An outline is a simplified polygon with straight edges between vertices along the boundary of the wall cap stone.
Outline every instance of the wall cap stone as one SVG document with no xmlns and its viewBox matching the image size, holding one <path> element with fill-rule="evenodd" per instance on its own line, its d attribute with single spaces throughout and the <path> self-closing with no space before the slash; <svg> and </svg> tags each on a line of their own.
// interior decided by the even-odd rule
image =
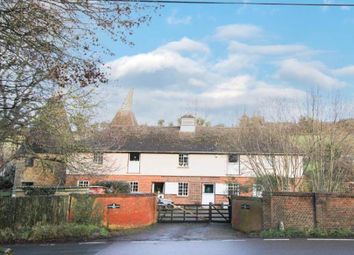
<svg viewBox="0 0 354 255">
<path fill-rule="evenodd" d="M 157 195 L 153 193 L 123 193 L 119 194 L 70 194 L 70 196 L 76 197 L 85 196 L 96 197 L 94 198 L 101 197 L 106 197 L 104 198 L 111 197 L 157 197 Z"/>
<path fill-rule="evenodd" d="M 334 193 L 325 192 L 321 193 L 321 192 L 312 193 L 308 192 L 263 192 L 263 197 L 268 196 L 274 196 L 272 197 L 278 196 L 297 197 L 311 197 L 315 195 L 317 197 L 341 197 L 354 198 L 354 193 L 342 193 L 332 192 Z"/>
</svg>

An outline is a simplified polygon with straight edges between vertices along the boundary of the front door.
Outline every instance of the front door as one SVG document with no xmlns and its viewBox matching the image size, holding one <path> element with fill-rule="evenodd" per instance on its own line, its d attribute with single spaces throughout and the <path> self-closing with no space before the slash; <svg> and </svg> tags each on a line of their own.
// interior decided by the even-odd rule
<svg viewBox="0 0 354 255">
<path fill-rule="evenodd" d="M 214 185 L 215 184 L 203 184 L 202 202 L 203 205 L 208 205 L 210 203 L 214 203 L 215 196 Z"/>
<path fill-rule="evenodd" d="M 152 192 L 157 194 L 158 196 L 158 198 L 164 198 L 164 184 L 166 183 L 160 182 L 156 182 L 152 183 Z"/>
</svg>

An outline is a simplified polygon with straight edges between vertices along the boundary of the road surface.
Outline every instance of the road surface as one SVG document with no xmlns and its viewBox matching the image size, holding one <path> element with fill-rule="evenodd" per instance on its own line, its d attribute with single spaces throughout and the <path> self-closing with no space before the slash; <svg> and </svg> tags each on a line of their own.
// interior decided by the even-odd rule
<svg viewBox="0 0 354 255">
<path fill-rule="evenodd" d="M 139 233 L 118 237 L 113 240 L 75 243 L 49 244 L 36 244 L 16 245 L 11 247 L 15 250 L 15 255 L 43 255 L 47 254 L 70 255 L 155 255 L 182 255 L 180 254 L 205 255 L 233 254 L 242 255 L 275 255 L 279 254 L 294 255 L 330 255 L 334 254 L 347 255 L 354 255 L 354 240 L 347 240 L 343 239 L 335 240 L 313 239 L 277 239 L 265 240 L 258 238 L 247 238 L 232 230 L 228 225 L 218 224 L 159 224 L 147 230 Z"/>
</svg>

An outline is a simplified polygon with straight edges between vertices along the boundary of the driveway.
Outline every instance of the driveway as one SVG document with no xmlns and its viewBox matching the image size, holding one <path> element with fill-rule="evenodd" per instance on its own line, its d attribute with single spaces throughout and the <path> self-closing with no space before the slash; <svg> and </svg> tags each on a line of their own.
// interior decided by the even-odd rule
<svg viewBox="0 0 354 255">
<path fill-rule="evenodd" d="M 225 223 L 182 223 L 171 224 L 166 223 L 156 224 L 141 232 L 123 236 L 117 237 L 115 238 L 122 241 L 164 241 L 168 240 L 173 241 L 202 240 L 216 240 L 235 239 L 244 238 L 245 236 L 231 228 L 231 224 Z"/>
</svg>

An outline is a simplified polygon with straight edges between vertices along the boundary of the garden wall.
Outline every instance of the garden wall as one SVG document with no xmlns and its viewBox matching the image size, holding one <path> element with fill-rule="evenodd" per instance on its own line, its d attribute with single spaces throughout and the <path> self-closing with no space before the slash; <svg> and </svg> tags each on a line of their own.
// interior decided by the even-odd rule
<svg viewBox="0 0 354 255">
<path fill-rule="evenodd" d="M 89 214 L 94 211 L 92 205 L 99 205 L 103 212 L 99 214 L 99 221 L 111 229 L 124 228 L 135 228 L 150 225 L 156 222 L 157 213 L 156 210 L 157 203 L 155 194 L 119 194 L 113 195 L 107 194 L 105 195 L 81 195 L 59 196 L 33 196 L 0 198 L 0 229 L 4 228 L 29 227 L 38 224 L 58 224 L 67 222 L 73 220 L 75 205 L 75 201 L 90 200 L 94 203 L 82 203 L 87 206 L 81 209 Z M 79 216 L 77 220 L 81 221 Z"/>
<path fill-rule="evenodd" d="M 115 195 L 95 195 L 96 199 L 96 203 L 101 204 L 104 209 L 103 217 L 103 221 L 104 225 L 111 229 L 131 228 L 135 228 L 147 226 L 156 223 L 157 219 L 157 202 L 156 195 L 152 194 L 119 194 Z M 114 203 L 118 208 L 109 208 L 110 204 L 112 206 Z"/>
<path fill-rule="evenodd" d="M 263 225 L 264 229 L 277 228 L 282 220 L 286 228 L 314 228 L 316 227 L 325 229 L 348 228 L 354 229 L 354 194 L 324 193 L 297 193 L 284 192 L 280 193 L 264 194 L 263 199 Z"/>
</svg>

